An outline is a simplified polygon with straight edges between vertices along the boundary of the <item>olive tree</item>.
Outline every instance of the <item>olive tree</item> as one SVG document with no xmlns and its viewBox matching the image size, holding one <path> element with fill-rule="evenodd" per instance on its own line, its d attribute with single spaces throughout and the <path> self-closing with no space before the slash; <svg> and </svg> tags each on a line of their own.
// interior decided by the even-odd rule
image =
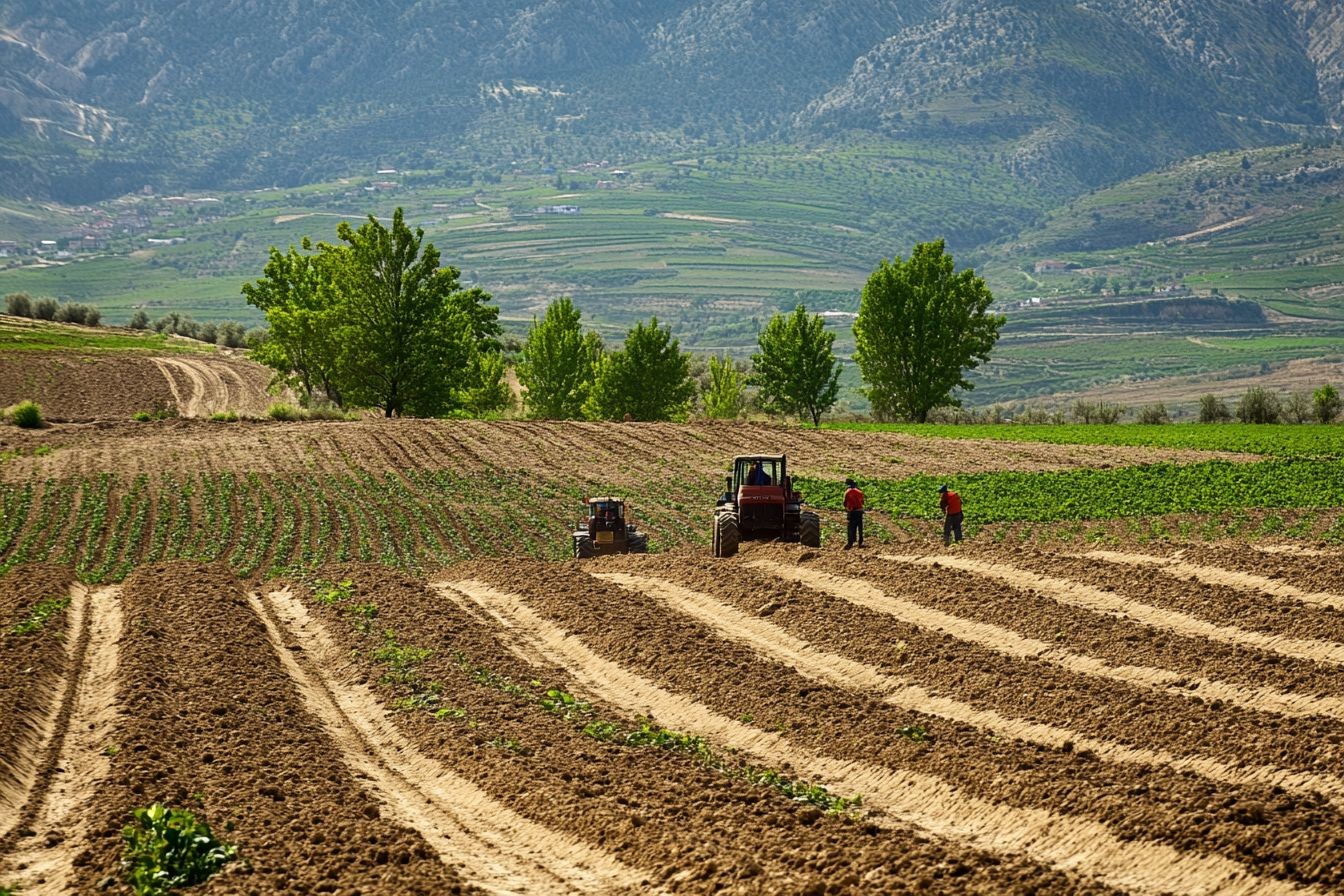
<svg viewBox="0 0 1344 896">
<path fill-rule="evenodd" d="M 988 311 L 993 298 L 984 281 L 970 268 L 957 272 L 942 240 L 917 244 L 908 259 L 883 260 L 864 285 L 855 331 L 857 361 L 875 416 L 882 420 L 903 419 L 926 422 L 930 411 L 941 406 L 960 407 L 960 401 L 952 396 L 953 389 L 973 389 L 964 374 L 988 359 L 1005 319 Z"/>
</svg>

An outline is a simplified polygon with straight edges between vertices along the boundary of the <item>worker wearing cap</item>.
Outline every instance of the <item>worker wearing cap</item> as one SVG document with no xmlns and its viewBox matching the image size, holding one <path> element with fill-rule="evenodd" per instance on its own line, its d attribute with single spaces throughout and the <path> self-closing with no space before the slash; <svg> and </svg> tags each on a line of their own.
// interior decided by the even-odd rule
<svg viewBox="0 0 1344 896">
<path fill-rule="evenodd" d="M 944 514 L 944 545 L 948 545 L 954 540 L 958 542 L 962 541 L 962 527 L 963 515 L 961 498 L 957 492 L 950 489 L 944 484 L 939 487 L 940 499 L 940 508 Z"/>
<path fill-rule="evenodd" d="M 858 546 L 863 547 L 864 494 L 857 486 L 855 480 L 848 477 L 845 481 L 846 490 L 843 499 L 844 507 L 847 513 L 848 535 L 845 549 L 850 549 L 856 544 L 856 537 Z"/>
</svg>

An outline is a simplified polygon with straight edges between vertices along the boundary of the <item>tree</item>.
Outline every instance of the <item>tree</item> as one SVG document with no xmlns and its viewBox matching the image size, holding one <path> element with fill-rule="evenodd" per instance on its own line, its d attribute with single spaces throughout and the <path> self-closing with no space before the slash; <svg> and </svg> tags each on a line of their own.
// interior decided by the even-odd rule
<svg viewBox="0 0 1344 896">
<path fill-rule="evenodd" d="M 684 419 L 696 387 L 690 377 L 690 354 L 680 352 L 678 340 L 672 337 L 670 327 L 659 327 L 656 315 L 648 324 L 638 323 L 628 332 L 622 349 L 602 356 L 598 364 L 592 389 L 584 407 L 585 415 L 591 419 L 620 420 L 626 417 L 641 421 Z"/>
<path fill-rule="evenodd" d="M 353 404 L 378 406 L 386 416 L 409 414 L 432 417 L 456 407 L 455 385 L 463 380 L 476 354 L 489 348 L 482 342 L 493 338 L 484 322 L 493 320 L 498 310 L 483 307 L 489 295 L 477 289 L 459 290 L 458 269 L 440 265 L 440 254 L 432 244 L 423 242 L 423 229 L 405 226 L 402 209 L 397 208 L 390 230 L 371 215 L 357 231 L 344 221 L 338 225 L 337 235 L 347 245 L 330 251 L 339 255 L 333 282 L 339 297 L 341 364 L 346 396 Z"/>
<path fill-rule="evenodd" d="M 1206 393 L 1200 397 L 1199 423 L 1214 423 L 1225 422 L 1231 419 L 1231 414 L 1224 401 L 1211 393 Z"/>
<path fill-rule="evenodd" d="M 1249 388 L 1238 403 L 1236 409 L 1236 416 L 1242 423 L 1271 424 L 1280 422 L 1282 408 L 1278 397 L 1261 387 L 1255 386 Z"/>
<path fill-rule="evenodd" d="M 1326 384 L 1313 392 L 1313 414 L 1316 420 L 1321 423 L 1330 423 L 1337 417 L 1341 409 L 1341 399 L 1337 390 L 1331 384 Z"/>
<path fill-rule="evenodd" d="M 466 386 L 459 390 L 458 402 L 464 410 L 474 415 L 478 415 L 507 410 L 513 406 L 514 397 L 513 392 L 505 376 L 506 368 L 503 356 L 500 352 L 477 352 L 465 376 Z"/>
<path fill-rule="evenodd" d="M 256 360 L 273 368 L 283 377 L 296 379 L 310 405 L 316 389 L 340 407 L 344 404 L 339 381 L 341 348 L 338 335 L 340 321 L 338 295 L 332 286 L 340 251 L 324 243 L 314 255 L 311 240 L 306 237 L 302 241 L 303 255 L 293 246 L 283 255 L 272 245 L 262 278 L 241 287 L 248 303 L 264 311 L 270 330 L 270 338 L 252 353 Z"/>
<path fill-rule="evenodd" d="M 745 391 L 743 378 L 734 361 L 728 357 L 709 356 L 708 362 L 709 384 L 703 391 L 702 395 L 706 417 L 710 419 L 736 419 L 740 417 L 745 407 Z"/>
<path fill-rule="evenodd" d="M 753 373 L 749 380 L 760 387 L 760 400 L 765 409 L 812 420 L 814 427 L 819 426 L 820 416 L 833 406 L 838 395 L 840 366 L 832 351 L 835 334 L 825 330 L 824 321 L 819 315 L 808 316 L 805 305 L 799 304 L 790 315 L 774 314 L 757 340 L 762 351 L 752 356 Z"/>
<path fill-rule="evenodd" d="M 523 345 L 517 371 L 519 381 L 526 390 L 524 401 L 529 416 L 545 419 L 576 419 L 583 417 L 583 407 L 591 388 L 595 370 L 602 348 L 600 337 L 595 333 L 583 334 L 581 324 L 581 312 L 565 297 L 550 303 L 541 322 L 534 320 Z"/>
<path fill-rule="evenodd" d="M 1005 318 L 987 313 L 993 297 L 983 281 L 970 268 L 954 273 L 953 260 L 940 240 L 916 245 L 908 260 L 882 261 L 864 286 L 859 314 L 854 326 L 856 341 L 855 356 L 875 415 L 879 420 L 908 419 L 926 423 L 930 410 L 943 406 L 960 407 L 960 401 L 952 397 L 952 389 L 973 389 L 963 374 L 988 359 Z"/>
</svg>

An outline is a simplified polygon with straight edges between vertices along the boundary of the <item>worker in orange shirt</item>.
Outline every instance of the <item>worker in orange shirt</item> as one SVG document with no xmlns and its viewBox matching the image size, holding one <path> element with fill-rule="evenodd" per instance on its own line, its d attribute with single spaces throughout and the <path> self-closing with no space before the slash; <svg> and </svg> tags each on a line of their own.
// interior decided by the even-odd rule
<svg viewBox="0 0 1344 896">
<path fill-rule="evenodd" d="M 948 545 L 954 540 L 958 542 L 962 541 L 962 523 L 963 519 L 962 502 L 958 493 L 944 484 L 939 487 L 940 499 L 940 508 L 944 514 L 944 545 Z"/>
<path fill-rule="evenodd" d="M 845 483 L 846 488 L 843 501 L 847 514 L 848 536 L 845 549 L 850 549 L 856 544 L 856 537 L 858 546 L 863 547 L 864 495 L 852 478 L 846 478 Z"/>
</svg>

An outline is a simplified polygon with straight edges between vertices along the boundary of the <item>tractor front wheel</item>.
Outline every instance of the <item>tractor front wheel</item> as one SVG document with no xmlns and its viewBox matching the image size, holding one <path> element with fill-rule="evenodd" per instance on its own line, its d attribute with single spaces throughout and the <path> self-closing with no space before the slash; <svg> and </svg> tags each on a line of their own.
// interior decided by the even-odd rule
<svg viewBox="0 0 1344 896">
<path fill-rule="evenodd" d="M 630 535 L 627 544 L 627 550 L 631 553 L 647 553 L 648 549 L 648 537 L 644 534 L 638 534 L 636 535 Z"/>
<path fill-rule="evenodd" d="M 588 559 L 594 556 L 593 544 L 589 535 L 575 535 L 573 544 L 574 556 L 577 559 Z"/>
<path fill-rule="evenodd" d="M 800 515 L 799 530 L 799 540 L 801 544 L 808 547 L 819 548 L 821 544 L 821 532 L 820 517 L 813 511 L 802 511 Z"/>
<path fill-rule="evenodd" d="M 739 540 L 739 531 L 736 519 L 731 514 L 719 514 L 715 520 L 715 527 L 713 535 L 713 556 L 722 558 L 734 556 L 738 552 Z"/>
</svg>

